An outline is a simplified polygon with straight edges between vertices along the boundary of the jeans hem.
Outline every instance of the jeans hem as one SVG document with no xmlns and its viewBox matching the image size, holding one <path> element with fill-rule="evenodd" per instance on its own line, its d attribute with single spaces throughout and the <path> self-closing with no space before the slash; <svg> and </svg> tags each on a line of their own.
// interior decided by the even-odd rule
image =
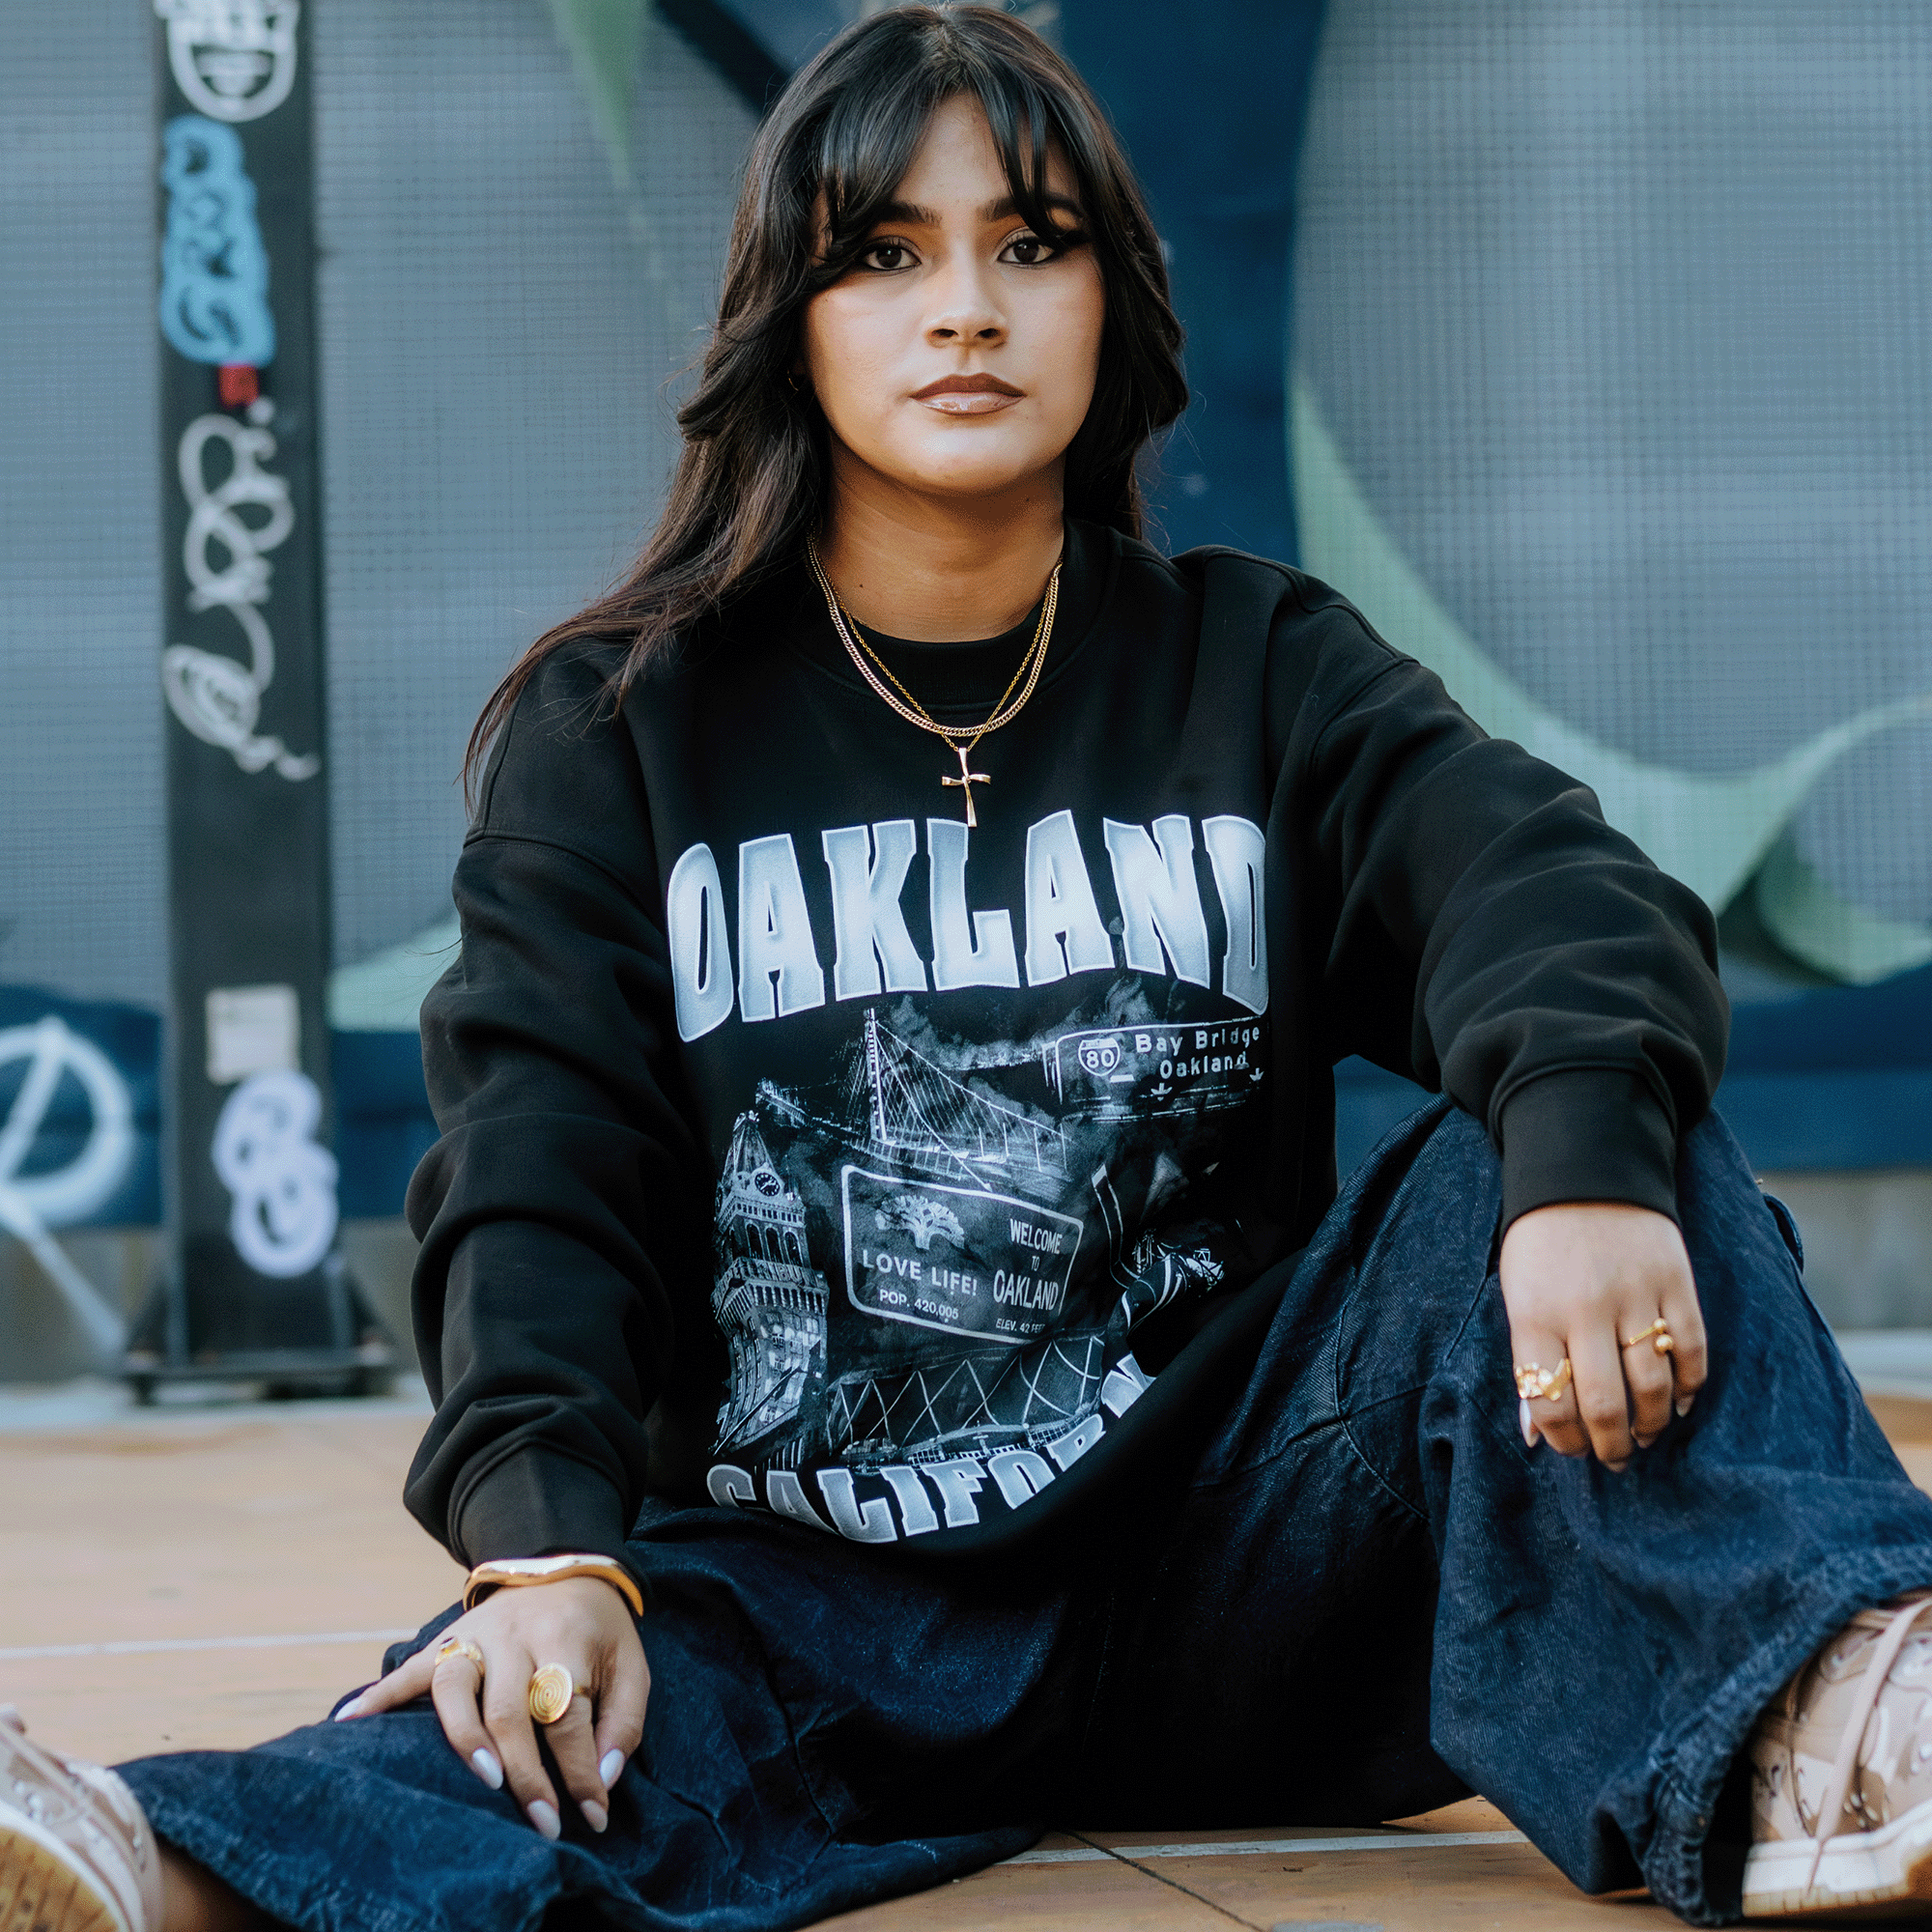
<svg viewBox="0 0 1932 1932">
<path fill-rule="evenodd" d="M 1742 1917 L 1741 1895 L 1712 1898 L 1707 1888 L 1708 1833 L 1721 1788 L 1758 1719 L 1780 1689 L 1821 1646 L 1846 1626 L 1857 1611 L 1932 1582 L 1932 1544 L 1828 1560 L 1805 1579 L 1777 1634 L 1758 1647 L 1711 1693 L 1697 1719 L 1657 1748 L 1653 1761 L 1656 1770 L 1655 1833 L 1640 1861 L 1652 1896 L 1689 1922 L 1705 1926 L 1734 1923 Z"/>
<path fill-rule="evenodd" d="M 725 1932 L 784 1932 L 968 1876 L 1037 1844 L 1045 1828 L 1037 1824 L 997 1827 L 952 1838 L 929 1833 L 872 1844 L 835 1837 L 822 1840 L 780 1881 L 756 1879 L 733 1859 L 727 1897 L 655 1899 L 636 1889 L 637 1873 L 623 1867 L 603 1875 L 596 1848 L 567 1843 L 551 1847 L 550 1872 L 536 1882 L 498 1886 L 465 1901 L 455 1917 L 447 1888 L 436 1890 L 427 1913 L 405 1902 L 407 1876 L 393 1867 L 383 1889 L 332 1881 L 318 1844 L 292 1845 L 233 1823 L 234 1817 L 164 1790 L 142 1792 L 141 1763 L 119 1768 L 137 1797 L 156 1839 L 192 1859 L 274 1920 L 298 1932 L 449 1932 L 453 1923 L 495 1932 L 532 1932 L 561 1906 L 565 1923 L 612 1927 L 612 1932 L 696 1932 L 704 1925 Z"/>
<path fill-rule="evenodd" d="M 194 1861 L 276 1922 L 305 1932 L 447 1932 L 441 1920 L 372 1899 L 367 1893 L 321 1882 L 304 1861 L 291 1883 L 286 1854 L 254 1849 L 194 1808 L 158 1796 L 143 1795 L 125 1766 L 120 1772 L 134 1789 L 156 1838 Z"/>
</svg>

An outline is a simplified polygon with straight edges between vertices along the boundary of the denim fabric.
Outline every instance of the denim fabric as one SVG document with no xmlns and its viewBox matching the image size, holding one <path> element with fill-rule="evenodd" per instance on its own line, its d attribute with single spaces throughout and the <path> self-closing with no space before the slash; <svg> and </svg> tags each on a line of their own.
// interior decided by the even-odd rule
<svg viewBox="0 0 1932 1932">
<path fill-rule="evenodd" d="M 595 1839 L 568 1806 L 563 1843 L 551 1846 L 453 1756 L 428 1708 L 299 1731 L 245 1753 L 178 1753 L 123 1767 L 156 1829 L 290 1925 L 375 1932 L 524 1932 L 541 1922 L 714 1932 L 771 1932 L 952 1877 L 1023 1848 L 1044 1826 L 1249 1827 L 1378 1820 L 1483 1790 L 1587 1891 L 1640 1884 L 1693 1923 L 1735 1918 L 1745 1832 L 1735 1759 L 1756 1715 L 1807 1655 L 1861 1606 L 1932 1580 L 1932 1509 L 1892 1457 L 1801 1284 L 1794 1250 L 1721 1123 L 1707 1120 L 1685 1143 L 1679 1203 L 1712 1341 L 1712 1377 L 1695 1407 L 1622 1475 L 1522 1444 L 1497 1278 L 1498 1164 L 1476 1124 L 1438 1102 L 1397 1129 L 1354 1178 L 1291 1277 L 1248 1292 L 1281 1296 L 1250 1378 L 1199 1437 L 1126 1474 L 1078 1536 L 982 1569 L 885 1556 L 768 1516 L 652 1506 L 637 1525 L 635 1552 L 657 1591 L 641 1626 L 655 1679 L 644 1742 L 617 1787 L 609 1835 Z"/>
</svg>

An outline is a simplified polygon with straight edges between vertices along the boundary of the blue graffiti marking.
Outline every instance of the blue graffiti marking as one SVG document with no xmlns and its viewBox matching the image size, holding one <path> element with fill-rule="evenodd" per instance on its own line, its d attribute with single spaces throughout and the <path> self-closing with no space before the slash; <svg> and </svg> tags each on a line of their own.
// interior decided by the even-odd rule
<svg viewBox="0 0 1932 1932">
<path fill-rule="evenodd" d="M 164 128 L 161 180 L 170 196 L 161 251 L 160 328 L 169 343 L 184 356 L 202 363 L 265 365 L 272 360 L 275 345 L 274 322 L 268 301 L 269 261 L 256 217 L 256 188 L 245 171 L 242 144 L 234 129 L 204 117 L 189 115 L 174 119 Z"/>
</svg>

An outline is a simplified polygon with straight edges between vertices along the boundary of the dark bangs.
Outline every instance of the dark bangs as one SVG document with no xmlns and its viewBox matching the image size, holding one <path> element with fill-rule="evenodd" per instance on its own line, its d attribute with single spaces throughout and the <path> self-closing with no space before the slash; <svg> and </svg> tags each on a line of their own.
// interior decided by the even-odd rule
<svg viewBox="0 0 1932 1932">
<path fill-rule="evenodd" d="M 813 293 L 836 282 L 853 268 L 868 237 L 910 167 L 935 109 L 957 95 L 977 99 L 987 120 L 1011 194 L 1024 220 L 1044 240 L 1063 232 L 1065 218 L 1043 200 L 1050 146 L 1058 145 L 1076 176 L 1083 209 L 1091 197 L 1092 158 L 1082 167 L 1082 150 L 1092 147 L 1092 128 L 1068 128 L 1057 102 L 1024 70 L 1009 62 L 991 62 L 969 42 L 937 57 L 914 41 L 901 39 L 879 49 L 886 57 L 872 86 L 834 95 L 819 136 L 813 178 L 799 185 L 814 207 L 822 193 L 831 230 L 827 254 L 810 278 Z"/>
</svg>

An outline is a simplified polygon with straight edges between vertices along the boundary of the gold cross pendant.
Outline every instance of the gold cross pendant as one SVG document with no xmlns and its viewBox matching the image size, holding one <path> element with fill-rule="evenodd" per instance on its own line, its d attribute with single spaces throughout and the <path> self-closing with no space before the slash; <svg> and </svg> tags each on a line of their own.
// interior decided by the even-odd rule
<svg viewBox="0 0 1932 1932">
<path fill-rule="evenodd" d="M 977 829 L 977 819 L 971 786 L 975 783 L 991 782 L 988 775 L 970 771 L 968 767 L 968 747 L 952 745 L 960 765 L 959 777 L 944 776 L 941 783 L 948 787 L 957 786 L 964 790 L 966 810 L 965 823 L 969 829 Z"/>
</svg>

